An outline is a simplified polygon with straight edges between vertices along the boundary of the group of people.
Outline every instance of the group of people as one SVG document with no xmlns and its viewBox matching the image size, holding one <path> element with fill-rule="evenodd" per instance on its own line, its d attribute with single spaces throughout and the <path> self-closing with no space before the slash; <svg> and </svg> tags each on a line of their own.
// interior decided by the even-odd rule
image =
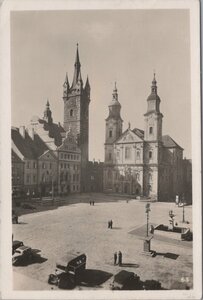
<svg viewBox="0 0 203 300">
<path fill-rule="evenodd" d="M 89 204 L 94 206 L 95 202 L 94 201 L 90 201 Z"/>
<path fill-rule="evenodd" d="M 122 253 L 120 250 L 117 255 L 117 252 L 114 253 L 114 265 L 117 265 L 117 263 L 120 267 L 122 264 Z"/>
<path fill-rule="evenodd" d="M 112 229 L 113 227 L 113 221 L 111 220 L 109 221 L 108 222 L 108 228 Z"/>
</svg>

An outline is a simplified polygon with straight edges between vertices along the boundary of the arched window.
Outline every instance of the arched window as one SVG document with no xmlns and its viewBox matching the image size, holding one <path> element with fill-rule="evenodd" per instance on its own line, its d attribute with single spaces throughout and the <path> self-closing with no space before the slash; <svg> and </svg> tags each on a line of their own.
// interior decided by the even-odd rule
<svg viewBox="0 0 203 300">
<path fill-rule="evenodd" d="M 125 159 L 129 159 L 131 156 L 131 148 L 129 147 L 125 147 Z"/>
<path fill-rule="evenodd" d="M 109 136 L 111 139 L 112 135 L 112 130 L 110 130 L 109 132 Z"/>
<path fill-rule="evenodd" d="M 140 179 L 140 174 L 138 173 L 136 173 L 136 180 L 139 181 Z"/>
<path fill-rule="evenodd" d="M 149 152 L 149 159 L 152 159 L 153 153 L 151 149 Z"/>
<path fill-rule="evenodd" d="M 73 114 L 73 109 L 71 109 L 70 111 L 70 115 L 72 118 Z"/>
<path fill-rule="evenodd" d="M 137 155 L 137 159 L 140 159 L 140 150 L 138 150 L 136 154 Z"/>
<path fill-rule="evenodd" d="M 153 127 L 151 125 L 149 128 L 149 134 L 152 134 L 153 132 Z"/>
<path fill-rule="evenodd" d="M 109 160 L 113 159 L 112 158 L 112 154 L 110 152 L 109 154 Z"/>
</svg>

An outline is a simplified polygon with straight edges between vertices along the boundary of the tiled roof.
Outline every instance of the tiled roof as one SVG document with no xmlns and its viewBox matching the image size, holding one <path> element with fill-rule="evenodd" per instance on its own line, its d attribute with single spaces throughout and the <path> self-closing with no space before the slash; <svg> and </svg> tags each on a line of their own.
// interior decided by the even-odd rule
<svg viewBox="0 0 203 300">
<path fill-rule="evenodd" d="M 169 148 L 178 148 L 183 150 L 183 148 L 176 143 L 169 135 L 164 135 L 163 137 L 162 135 L 162 140 L 164 147 Z"/>
<path fill-rule="evenodd" d="M 12 164 L 13 162 L 16 163 L 23 163 L 23 162 L 17 154 L 12 150 Z"/>
<path fill-rule="evenodd" d="M 20 133 L 18 128 L 12 128 L 11 134 L 12 136 L 12 140 L 18 149 L 26 159 L 36 159 L 46 151 L 49 149 L 47 146 L 41 139 L 37 134 L 34 134 L 34 139 L 31 138 L 27 132 L 26 130 L 24 139 Z"/>
<path fill-rule="evenodd" d="M 135 127 L 132 131 L 139 137 L 142 139 L 144 139 L 144 131 L 140 129 L 136 128 Z"/>
</svg>

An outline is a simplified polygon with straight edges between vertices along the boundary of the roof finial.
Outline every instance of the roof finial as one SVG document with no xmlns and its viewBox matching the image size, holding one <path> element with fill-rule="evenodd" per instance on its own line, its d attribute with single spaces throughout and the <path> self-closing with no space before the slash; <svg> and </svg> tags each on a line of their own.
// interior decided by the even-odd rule
<svg viewBox="0 0 203 300">
<path fill-rule="evenodd" d="M 47 101 L 46 106 L 49 107 L 50 106 L 48 98 L 47 97 Z"/>
</svg>

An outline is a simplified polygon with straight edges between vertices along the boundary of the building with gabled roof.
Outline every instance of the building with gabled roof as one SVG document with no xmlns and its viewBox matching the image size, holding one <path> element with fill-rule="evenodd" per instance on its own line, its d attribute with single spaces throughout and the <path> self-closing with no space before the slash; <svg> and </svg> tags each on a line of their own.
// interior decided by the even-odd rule
<svg viewBox="0 0 203 300">
<path fill-rule="evenodd" d="M 147 111 L 144 115 L 145 129 L 143 130 L 137 128 L 131 129 L 130 122 L 127 129 L 124 132 L 122 127 L 123 123 L 121 116 L 121 105 L 118 99 L 118 93 L 116 85 L 113 91 L 113 98 L 109 105 L 109 114 L 106 120 L 105 152 L 104 171 L 104 179 L 103 183 L 105 192 L 127 194 L 146 197 L 160 201 L 165 201 L 174 200 L 176 195 L 180 195 L 184 192 L 183 171 L 183 148 L 178 145 L 169 135 L 162 135 L 162 123 L 163 115 L 160 111 L 160 104 L 161 100 L 157 92 L 157 82 L 154 73 L 154 77 L 152 81 L 151 92 L 147 99 Z"/>
</svg>

